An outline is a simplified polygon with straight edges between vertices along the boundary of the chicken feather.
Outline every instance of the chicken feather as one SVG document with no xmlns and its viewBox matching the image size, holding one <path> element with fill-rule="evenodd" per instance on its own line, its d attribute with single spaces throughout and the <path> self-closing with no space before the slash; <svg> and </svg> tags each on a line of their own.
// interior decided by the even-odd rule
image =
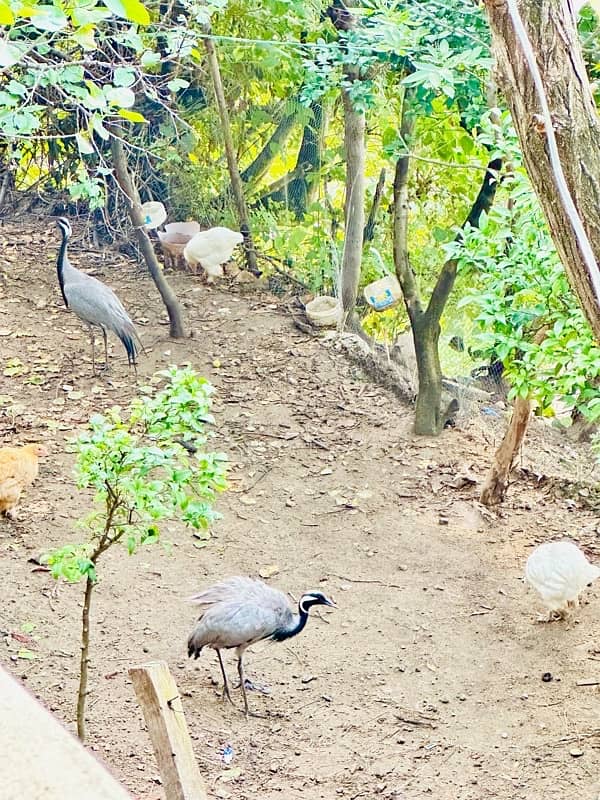
<svg viewBox="0 0 600 800">
<path fill-rule="evenodd" d="M 26 487 L 33 483 L 38 474 L 39 468 L 38 458 L 42 456 L 46 456 L 48 452 L 44 446 L 39 444 L 31 444 L 21 447 L 8 447 L 0 448 L 0 513 L 13 518 L 22 493 Z"/>
<path fill-rule="evenodd" d="M 579 605 L 579 597 L 586 586 L 600 576 L 600 568 L 590 563 L 583 552 L 572 542 L 567 540 L 558 542 L 547 542 L 537 547 L 526 560 L 525 579 L 540 595 L 549 613 L 548 620 L 565 617 L 570 607 Z"/>
</svg>

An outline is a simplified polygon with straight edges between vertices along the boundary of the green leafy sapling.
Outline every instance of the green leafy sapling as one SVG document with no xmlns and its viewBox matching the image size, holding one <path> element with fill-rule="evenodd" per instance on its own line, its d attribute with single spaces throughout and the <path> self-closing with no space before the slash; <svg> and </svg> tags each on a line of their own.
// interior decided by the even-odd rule
<svg viewBox="0 0 600 800">
<path fill-rule="evenodd" d="M 88 534 L 85 541 L 57 549 L 47 557 L 53 577 L 71 582 L 86 580 L 82 624 L 81 664 L 77 711 L 78 736 L 84 740 L 89 657 L 89 623 L 92 591 L 98 580 L 97 570 L 99 557 L 114 545 L 120 544 L 132 555 L 140 546 L 156 542 L 160 535 L 160 523 L 166 520 L 179 520 L 197 529 L 207 530 L 218 514 L 211 508 L 217 494 L 226 488 L 226 455 L 205 450 L 209 435 L 207 427 L 215 422 L 210 412 L 213 386 L 189 368 L 172 367 L 156 376 L 153 387 L 141 389 L 141 396 L 133 399 L 125 410 L 117 407 L 91 417 L 87 428 L 74 442 L 76 457 L 75 473 L 79 489 L 94 489 L 94 509 L 79 522 Z"/>
</svg>

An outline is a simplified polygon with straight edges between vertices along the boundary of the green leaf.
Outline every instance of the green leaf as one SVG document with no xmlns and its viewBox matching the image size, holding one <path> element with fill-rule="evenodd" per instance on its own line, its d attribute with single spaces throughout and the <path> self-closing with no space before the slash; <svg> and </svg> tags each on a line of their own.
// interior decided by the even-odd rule
<svg viewBox="0 0 600 800">
<path fill-rule="evenodd" d="M 106 6 L 117 16 L 142 25 L 148 25 L 150 22 L 150 17 L 148 12 L 144 5 L 138 0 L 104 0 Z"/>
<path fill-rule="evenodd" d="M 146 50 L 142 53 L 141 60 L 141 65 L 146 69 L 151 69 L 155 68 L 159 66 L 161 62 L 161 58 L 160 53 L 148 50 Z"/>
<path fill-rule="evenodd" d="M 103 122 L 103 118 L 97 115 L 93 115 L 91 119 L 91 126 L 94 132 L 96 132 L 104 141 L 108 141 L 110 137 L 108 130 L 104 127 Z"/>
<path fill-rule="evenodd" d="M 24 622 L 21 626 L 21 631 L 27 634 L 29 634 L 33 632 L 33 631 L 37 626 L 35 622 Z"/>
<path fill-rule="evenodd" d="M 146 123 L 147 121 L 143 115 L 138 112 L 125 109 L 121 108 L 118 112 L 119 116 L 131 122 L 136 123 Z"/>
<path fill-rule="evenodd" d="M 117 67 L 114 71 L 113 80 L 113 84 L 118 87 L 127 87 L 132 86 L 136 79 L 136 72 L 132 69 L 121 67 Z"/>
<path fill-rule="evenodd" d="M 172 93 L 175 93 L 181 89 L 186 88 L 190 85 L 189 81 L 178 78 L 175 78 L 168 81 L 167 85 L 169 89 Z"/>
<path fill-rule="evenodd" d="M 80 27 L 74 31 L 73 36 L 74 39 L 84 50 L 88 51 L 95 50 L 97 46 L 95 36 L 96 30 L 96 26 L 92 24 L 87 24 L 87 25 Z"/>
<path fill-rule="evenodd" d="M 19 659 L 28 660 L 34 660 L 38 658 L 37 654 L 28 649 L 22 649 L 18 651 L 17 656 Z"/>
<path fill-rule="evenodd" d="M 4 39 L 0 39 L 0 67 L 9 67 L 20 61 L 25 51 L 26 46 L 22 44 L 12 43 Z"/>
<path fill-rule="evenodd" d="M 96 152 L 93 144 L 88 136 L 80 132 L 75 136 L 79 151 L 83 155 L 88 155 L 93 154 Z"/>
<path fill-rule="evenodd" d="M 41 5 L 31 8 L 30 15 L 31 24 L 37 29 L 50 32 L 56 32 L 61 30 L 67 26 L 68 20 L 66 16 L 62 10 L 56 6 L 52 5 Z"/>
<path fill-rule="evenodd" d="M 119 106 L 122 108 L 129 108 L 135 104 L 135 94 L 129 87 L 109 87 L 104 89 L 106 97 L 111 104 Z"/>
<path fill-rule="evenodd" d="M 4 0 L 0 0 L 0 24 L 5 26 L 13 24 L 15 20 L 14 15 L 10 7 L 9 3 Z"/>
</svg>

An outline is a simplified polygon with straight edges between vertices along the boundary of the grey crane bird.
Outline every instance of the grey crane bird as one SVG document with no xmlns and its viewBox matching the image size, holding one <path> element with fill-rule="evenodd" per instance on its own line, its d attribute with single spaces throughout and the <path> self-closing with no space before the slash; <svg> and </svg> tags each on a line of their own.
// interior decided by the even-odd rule
<svg viewBox="0 0 600 800">
<path fill-rule="evenodd" d="M 284 593 L 257 580 L 238 576 L 221 581 L 188 599 L 200 607 L 200 617 L 188 639 L 188 656 L 199 657 L 204 646 L 216 650 L 224 682 L 223 699 L 227 698 L 232 702 L 220 650 L 236 648 L 238 671 L 244 703 L 244 711 L 248 716 L 248 705 L 243 664 L 243 654 L 247 647 L 261 640 L 267 639 L 282 641 L 300 633 L 306 625 L 310 608 L 315 605 L 323 605 L 335 607 L 335 603 L 318 590 L 306 592 L 301 597 L 298 604 L 298 615 L 293 612 Z"/>
<path fill-rule="evenodd" d="M 107 331 L 112 331 L 118 336 L 126 350 L 129 365 L 135 368 L 137 355 L 141 343 L 133 323 L 121 302 L 113 290 L 97 279 L 82 272 L 70 263 L 67 252 L 69 238 L 72 233 L 71 225 L 66 218 L 60 217 L 55 220 L 63 236 L 57 259 L 57 271 L 61 292 L 66 306 L 74 312 L 90 329 L 92 349 L 92 365 L 95 373 L 95 356 L 94 327 L 100 327 L 104 339 L 105 359 L 105 366 L 108 366 Z"/>
</svg>

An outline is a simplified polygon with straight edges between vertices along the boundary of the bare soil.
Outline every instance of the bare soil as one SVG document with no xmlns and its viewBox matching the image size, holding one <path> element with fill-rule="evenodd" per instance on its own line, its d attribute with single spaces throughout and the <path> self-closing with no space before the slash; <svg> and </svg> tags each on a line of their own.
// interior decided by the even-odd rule
<svg viewBox="0 0 600 800">
<path fill-rule="evenodd" d="M 477 503 L 478 487 L 486 472 L 504 420 L 477 412 L 433 441 L 412 436 L 412 412 L 327 345 L 295 329 L 284 300 L 226 285 L 211 289 L 189 274 L 170 276 L 184 304 L 192 339 L 170 341 L 160 301 L 147 275 L 122 255 L 89 251 L 75 238 L 71 260 L 114 286 L 138 323 L 148 354 L 140 359 L 139 383 L 167 364 L 189 362 L 216 385 L 216 446 L 231 458 L 231 488 L 217 503 L 223 516 L 206 547 L 188 530 L 173 524 L 163 531 L 171 550 L 154 545 L 129 558 L 124 551 L 107 553 L 94 601 L 88 743 L 138 799 L 162 800 L 163 794 L 151 747 L 127 672 L 132 665 L 158 659 L 168 661 L 183 696 L 187 720 L 210 798 L 384 798 L 597 800 L 600 790 L 600 697 L 598 685 L 577 685 L 577 681 L 600 679 L 600 595 L 596 586 L 570 622 L 537 625 L 538 601 L 522 584 L 523 563 L 534 544 L 569 534 L 592 555 L 600 553 L 597 515 L 580 507 L 578 495 L 563 497 L 533 480 L 516 479 L 499 514 L 486 513 Z M 6 444 L 44 440 L 51 448 L 37 483 L 26 495 L 19 523 L 0 522 L 2 662 L 73 730 L 82 587 L 55 583 L 35 562 L 39 554 L 82 537 L 73 523 L 91 508 L 91 498 L 75 488 L 67 444 L 92 412 L 127 400 L 137 389 L 119 342 L 113 342 L 112 373 L 92 378 L 88 336 L 78 320 L 63 308 L 53 265 L 59 236 L 52 221 L 29 219 L 0 227 L 0 442 Z M 265 716 L 249 719 L 219 700 L 220 671 L 211 650 L 195 663 L 186 658 L 186 639 L 195 617 L 185 598 L 224 575 L 262 573 L 293 597 L 317 586 L 335 598 L 339 610 L 313 615 L 303 635 L 286 643 L 256 646 L 246 654 L 248 675 L 271 686 L 271 695 L 250 693 L 251 708 Z M 521 460 L 531 475 L 577 480 L 593 479 L 592 456 L 543 423 L 534 421 Z M 235 751 L 230 766 L 224 765 L 221 751 L 228 743 Z M 235 676 L 233 656 L 226 665 Z"/>
</svg>

